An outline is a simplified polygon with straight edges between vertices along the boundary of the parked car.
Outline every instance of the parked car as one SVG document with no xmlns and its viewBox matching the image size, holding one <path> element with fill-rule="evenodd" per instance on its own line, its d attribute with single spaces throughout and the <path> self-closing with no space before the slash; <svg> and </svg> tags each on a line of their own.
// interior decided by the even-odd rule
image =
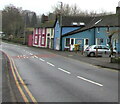
<svg viewBox="0 0 120 104">
<path fill-rule="evenodd" d="M 96 55 L 96 51 L 97 49 L 97 54 L 98 56 L 102 56 L 102 54 L 110 54 L 111 50 L 110 52 L 110 48 L 105 45 L 92 45 L 88 47 L 85 49 L 85 55 L 88 56 L 92 56 L 92 57 Z M 116 50 L 113 50 L 113 53 L 116 54 Z"/>
</svg>

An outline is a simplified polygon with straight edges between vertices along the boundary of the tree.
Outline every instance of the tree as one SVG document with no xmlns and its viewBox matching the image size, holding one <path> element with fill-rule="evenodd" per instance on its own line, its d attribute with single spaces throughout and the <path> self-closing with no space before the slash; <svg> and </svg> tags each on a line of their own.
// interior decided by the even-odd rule
<svg viewBox="0 0 120 104">
<path fill-rule="evenodd" d="M 23 19 L 21 13 L 21 8 L 16 8 L 16 7 L 12 5 L 8 5 L 10 6 L 5 7 L 3 11 L 2 10 L 2 14 L 3 18 L 2 17 L 3 22 L 2 27 L 3 25 L 3 32 L 5 32 L 7 36 L 13 35 L 14 36 L 18 36 L 21 32 L 23 29 L 24 24 L 23 23 Z"/>
<path fill-rule="evenodd" d="M 105 15 L 112 14 L 110 11 L 108 14 L 108 12 L 101 10 L 101 12 L 99 13 L 95 12 L 97 11 L 92 11 L 88 12 L 87 10 L 84 11 L 82 10 L 75 4 L 71 6 L 68 4 L 63 4 L 61 1 L 60 3 L 62 4 L 56 5 L 53 7 L 53 13 L 57 15 L 61 14 L 63 16 L 92 16 L 92 17 Z"/>
<path fill-rule="evenodd" d="M 33 13 L 33 15 L 31 19 L 31 27 L 35 27 L 37 24 L 37 18 L 36 13 Z"/>
<path fill-rule="evenodd" d="M 31 22 L 30 24 L 30 18 L 27 12 L 25 16 L 24 15 L 25 19 L 26 27 L 30 27 Z"/>
</svg>

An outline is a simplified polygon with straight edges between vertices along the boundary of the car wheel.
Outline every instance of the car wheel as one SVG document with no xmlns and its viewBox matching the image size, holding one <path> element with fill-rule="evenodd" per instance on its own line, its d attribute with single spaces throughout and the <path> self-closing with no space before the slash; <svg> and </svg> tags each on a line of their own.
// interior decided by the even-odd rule
<svg viewBox="0 0 120 104">
<path fill-rule="evenodd" d="M 96 53 L 92 52 L 90 54 L 91 57 L 95 56 L 95 54 Z"/>
</svg>

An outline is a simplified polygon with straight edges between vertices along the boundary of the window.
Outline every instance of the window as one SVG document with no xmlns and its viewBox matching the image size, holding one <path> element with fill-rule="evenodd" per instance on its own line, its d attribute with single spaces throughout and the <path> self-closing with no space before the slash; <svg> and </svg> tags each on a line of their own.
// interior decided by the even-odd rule
<svg viewBox="0 0 120 104">
<path fill-rule="evenodd" d="M 43 28 L 42 34 L 45 34 L 45 28 Z"/>
<path fill-rule="evenodd" d="M 39 34 L 41 34 L 41 29 L 39 27 Z"/>
<path fill-rule="evenodd" d="M 50 36 L 49 32 L 47 35 L 48 36 Z"/>
<path fill-rule="evenodd" d="M 42 37 L 42 43 L 44 46 L 44 39 L 46 38 Z"/>
<path fill-rule="evenodd" d="M 69 46 L 70 44 L 70 38 L 66 38 L 66 46 Z"/>
<path fill-rule="evenodd" d="M 71 39 L 71 45 L 75 44 L 74 43 L 74 39 Z"/>
<path fill-rule="evenodd" d="M 103 39 L 100 39 L 100 42 L 103 43 Z"/>
<path fill-rule="evenodd" d="M 85 39 L 85 45 L 88 45 L 89 43 L 89 39 Z"/>
<path fill-rule="evenodd" d="M 102 46 L 95 46 L 94 49 L 102 49 Z"/>
<path fill-rule="evenodd" d="M 35 36 L 35 37 L 34 41 L 35 39 L 35 44 L 39 43 L 38 42 L 38 36 Z"/>
<path fill-rule="evenodd" d="M 98 34 L 100 32 L 100 28 L 98 26 L 97 30 Z"/>
<path fill-rule="evenodd" d="M 107 27 L 107 33 L 109 33 L 109 27 Z"/>
<path fill-rule="evenodd" d="M 38 29 L 36 27 L 35 32 L 35 34 L 38 34 Z"/>
<path fill-rule="evenodd" d="M 105 46 L 102 46 L 102 50 L 103 49 L 109 50 L 109 48 Z"/>
</svg>

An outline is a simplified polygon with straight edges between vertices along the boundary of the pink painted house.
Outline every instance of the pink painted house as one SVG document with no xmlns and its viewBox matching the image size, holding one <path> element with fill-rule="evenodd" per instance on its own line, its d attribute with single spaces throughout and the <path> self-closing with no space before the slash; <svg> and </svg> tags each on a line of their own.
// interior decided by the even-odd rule
<svg viewBox="0 0 120 104">
<path fill-rule="evenodd" d="M 35 28 L 33 34 L 33 46 L 38 47 L 45 47 L 46 48 L 47 47 L 46 42 L 46 28 Z"/>
</svg>

